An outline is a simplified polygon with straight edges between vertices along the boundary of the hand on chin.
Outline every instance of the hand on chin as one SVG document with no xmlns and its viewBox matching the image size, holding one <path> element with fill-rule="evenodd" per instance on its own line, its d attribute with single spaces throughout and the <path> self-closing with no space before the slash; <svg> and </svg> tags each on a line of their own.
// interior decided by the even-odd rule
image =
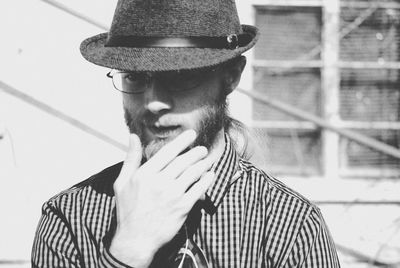
<svg viewBox="0 0 400 268">
<path fill-rule="evenodd" d="M 176 138 L 179 134 L 180 133 L 175 133 L 170 135 L 162 137 L 159 137 L 153 134 L 151 136 L 150 140 L 144 148 L 144 155 L 146 159 L 149 159 L 156 153 L 164 146 L 168 143 Z"/>
</svg>

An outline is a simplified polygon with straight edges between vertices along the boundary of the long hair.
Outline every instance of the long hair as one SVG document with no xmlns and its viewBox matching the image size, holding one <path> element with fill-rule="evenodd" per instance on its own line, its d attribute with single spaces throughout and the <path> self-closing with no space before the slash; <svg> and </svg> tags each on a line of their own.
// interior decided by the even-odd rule
<svg viewBox="0 0 400 268">
<path fill-rule="evenodd" d="M 224 90 L 226 91 L 221 91 L 221 95 L 219 97 L 219 104 L 223 106 L 224 118 L 223 126 L 226 132 L 231 139 L 236 150 L 241 158 L 248 160 L 253 156 L 254 152 L 254 147 L 252 131 L 242 122 L 234 118 L 229 115 L 228 104 L 228 96 L 231 90 Z M 241 55 L 226 62 L 222 64 L 222 68 L 232 68 L 241 58 L 246 56 Z M 223 85 L 223 88 L 227 86 L 229 85 Z"/>
<path fill-rule="evenodd" d="M 231 117 L 232 116 L 227 116 L 226 121 L 224 126 L 225 130 L 231 139 L 236 150 L 241 158 L 248 160 L 252 157 L 254 153 L 254 149 L 251 145 L 251 136 L 249 128 L 245 124 L 238 120 Z"/>
</svg>

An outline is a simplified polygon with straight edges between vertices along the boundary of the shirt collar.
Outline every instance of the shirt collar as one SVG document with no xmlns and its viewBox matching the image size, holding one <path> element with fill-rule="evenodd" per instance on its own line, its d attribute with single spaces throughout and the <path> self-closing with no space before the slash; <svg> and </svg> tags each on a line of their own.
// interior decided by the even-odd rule
<svg viewBox="0 0 400 268">
<path fill-rule="evenodd" d="M 230 185 L 240 174 L 236 174 L 238 169 L 239 158 L 235 149 L 229 136 L 225 132 L 225 147 L 223 152 L 219 160 L 215 162 L 211 169 L 215 173 L 216 177 L 215 181 L 213 183 L 209 188 L 206 193 L 207 198 L 212 204 L 214 208 L 217 208 L 221 201 L 223 197 L 226 193 Z"/>
</svg>

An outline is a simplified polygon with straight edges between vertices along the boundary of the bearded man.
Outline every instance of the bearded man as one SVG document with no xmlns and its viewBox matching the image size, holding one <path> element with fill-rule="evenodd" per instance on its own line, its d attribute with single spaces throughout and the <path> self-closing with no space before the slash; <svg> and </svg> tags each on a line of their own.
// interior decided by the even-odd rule
<svg viewBox="0 0 400 268">
<path fill-rule="evenodd" d="M 226 98 L 238 84 L 247 59 L 241 54 L 255 45 L 258 34 L 256 27 L 240 24 L 234 0 L 119 0 L 110 31 L 84 40 L 81 45 L 81 53 L 88 61 L 113 69 L 107 75 L 122 94 L 125 117 L 130 133 L 130 145 L 125 161 L 108 168 L 52 198 L 44 204 L 33 247 L 32 267 L 299 267 L 340 267 L 333 241 L 318 208 L 303 197 L 242 158 L 231 134 L 239 125 L 227 112 Z"/>
</svg>

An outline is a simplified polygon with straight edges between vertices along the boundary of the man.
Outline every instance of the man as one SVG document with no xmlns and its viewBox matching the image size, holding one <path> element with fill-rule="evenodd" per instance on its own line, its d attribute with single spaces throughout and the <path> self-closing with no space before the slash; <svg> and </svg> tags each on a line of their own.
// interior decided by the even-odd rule
<svg viewBox="0 0 400 268">
<path fill-rule="evenodd" d="M 125 117 L 130 133 L 130 145 L 125 162 L 110 167 L 52 198 L 44 205 L 33 248 L 32 267 L 300 267 L 340 267 L 334 245 L 318 208 L 298 194 L 240 157 L 238 147 L 231 135 L 238 124 L 227 115 L 226 98 L 238 84 L 247 59 L 240 55 L 256 43 L 258 32 L 254 26 L 240 25 L 234 1 L 228 0 L 119 0 L 110 31 L 87 39 L 81 45 L 81 53 L 90 62 L 114 69 L 107 74 L 112 80 L 115 88 L 122 92 Z"/>
</svg>

